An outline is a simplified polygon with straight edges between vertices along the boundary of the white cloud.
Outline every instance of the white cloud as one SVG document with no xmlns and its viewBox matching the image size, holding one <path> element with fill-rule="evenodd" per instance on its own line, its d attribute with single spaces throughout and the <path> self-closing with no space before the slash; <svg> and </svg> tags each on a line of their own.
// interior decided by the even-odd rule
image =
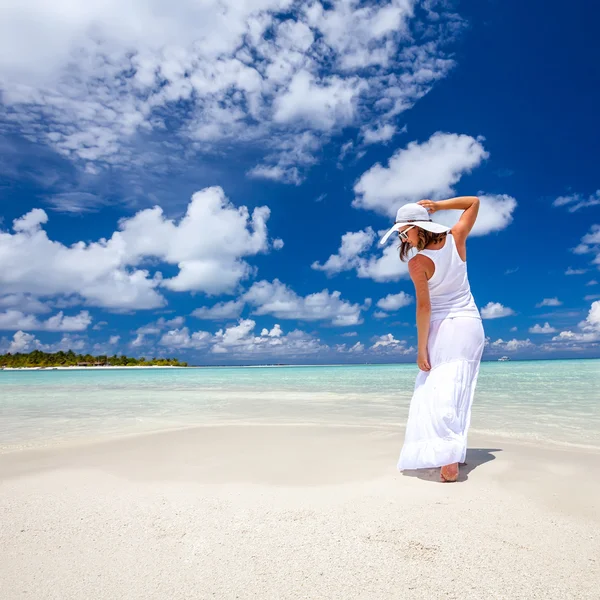
<svg viewBox="0 0 600 600">
<path fill-rule="evenodd" d="M 183 349 L 204 350 L 212 354 L 234 357 L 254 358 L 260 356 L 295 358 L 318 354 L 329 350 L 328 346 L 321 344 L 319 339 L 299 330 L 284 333 L 279 324 L 275 324 L 271 330 L 264 328 L 259 336 L 254 333 L 256 325 L 255 321 L 250 319 L 241 319 L 238 324 L 219 330 L 213 335 L 207 332 L 201 331 L 190 333 L 189 329 L 175 330 L 169 332 L 163 336 L 160 342 L 163 346 L 175 349 Z"/>
<path fill-rule="evenodd" d="M 359 334 L 356 332 L 347 332 L 342 334 L 341 333 L 342 337 L 355 337 Z"/>
<path fill-rule="evenodd" d="M 0 339 L 0 352 L 23 353 L 28 353 L 34 350 L 39 350 L 49 353 L 72 350 L 75 352 L 87 352 L 91 351 L 95 354 L 106 354 L 115 352 L 115 346 L 120 342 L 120 336 L 111 336 L 107 342 L 97 343 L 91 346 L 90 342 L 87 337 L 68 333 L 63 334 L 59 340 L 53 343 L 44 344 L 32 334 L 19 330 L 13 336 L 9 341 L 5 338 Z"/>
<path fill-rule="evenodd" d="M 362 323 L 361 310 L 366 309 L 371 305 L 371 301 L 368 297 L 362 305 L 352 304 L 341 299 L 341 292 L 324 290 L 302 297 L 277 279 L 272 282 L 264 281 L 256 282 L 238 300 L 219 303 L 211 307 L 203 307 L 195 310 L 191 315 L 201 319 L 224 320 L 238 317 L 247 303 L 254 308 L 253 315 L 265 315 L 269 314 L 282 319 L 295 319 L 309 321 L 326 320 L 337 326 L 348 326 Z"/>
<path fill-rule="evenodd" d="M 58 342 L 51 344 L 44 344 L 32 334 L 20 330 L 15 333 L 10 341 L 3 337 L 0 341 L 0 351 L 15 353 L 28 353 L 34 350 L 40 350 L 49 353 L 72 350 L 76 352 L 80 352 L 85 349 L 88 344 L 86 338 L 78 336 L 74 336 L 68 333 L 64 334 Z"/>
<path fill-rule="evenodd" d="M 387 168 L 377 164 L 364 173 L 354 187 L 355 196 L 353 207 L 373 210 L 393 219 L 398 208 L 408 202 L 415 202 L 424 198 L 441 199 L 455 194 L 453 187 L 464 175 L 469 173 L 488 157 L 481 140 L 465 135 L 438 133 L 424 143 L 410 142 L 406 148 L 398 150 L 389 160 Z M 483 235 L 506 228 L 512 222 L 517 203 L 513 197 L 504 194 L 496 195 L 479 193 L 481 203 L 478 217 L 471 235 Z M 462 211 L 443 211 L 435 214 L 435 220 L 449 226 L 454 225 L 460 217 Z"/>
<path fill-rule="evenodd" d="M 167 332 L 160 339 L 159 344 L 170 348 L 185 349 L 195 349 L 195 350 L 207 348 L 209 346 L 211 339 L 211 334 L 204 331 L 197 331 L 191 334 L 187 326 L 180 329 L 174 329 Z"/>
<path fill-rule="evenodd" d="M 399 279 L 408 277 L 408 266 L 406 262 L 402 262 L 399 257 L 399 250 L 393 245 L 387 245 L 381 255 L 372 255 L 368 258 L 361 259 L 358 263 L 357 268 L 357 274 L 359 278 L 367 278 L 379 282 L 385 282 L 398 281 Z"/>
<path fill-rule="evenodd" d="M 13 228 L 15 232 L 29 232 L 38 230 L 41 225 L 45 224 L 48 220 L 48 216 L 42 209 L 34 208 L 28 213 L 13 221 Z"/>
<path fill-rule="evenodd" d="M 389 353 L 405 355 L 411 354 L 415 352 L 414 347 L 408 346 L 406 341 L 396 339 L 393 334 L 389 333 L 384 335 L 374 338 L 374 342 L 370 349 L 372 351 L 380 353 Z"/>
<path fill-rule="evenodd" d="M 364 143 L 368 145 L 377 143 L 390 141 L 396 133 L 396 127 L 390 124 L 386 124 L 373 128 L 364 127 L 361 131 Z"/>
<path fill-rule="evenodd" d="M 295 330 L 285 334 L 277 324 L 271 331 L 263 330 L 260 336 L 255 336 L 253 332 L 256 324 L 253 320 L 240 321 L 238 326 L 231 327 L 225 330 L 221 330 L 215 334 L 216 342 L 211 352 L 219 354 L 231 354 L 239 356 L 266 356 L 296 358 L 319 354 L 328 350 L 327 345 L 322 345 L 319 339 L 299 330 Z"/>
<path fill-rule="evenodd" d="M 274 165 L 269 166 L 265 165 L 258 165 L 247 172 L 248 176 L 258 179 L 265 179 L 275 181 L 282 183 L 289 183 L 299 185 L 302 183 L 302 178 L 297 168 L 297 167 Z"/>
<path fill-rule="evenodd" d="M 572 251 L 573 253 L 581 255 L 588 253 L 592 251 L 592 248 L 584 244 L 580 244 L 573 248 Z"/>
<path fill-rule="evenodd" d="M 118 335 L 114 335 L 109 337 L 108 341 L 98 342 L 94 343 L 91 349 L 91 353 L 95 356 L 111 355 L 118 352 L 117 347 L 122 337 Z M 89 345 L 89 341 L 88 343 L 85 345 Z"/>
<path fill-rule="evenodd" d="M 354 142 L 353 140 L 349 140 L 349 141 L 343 144 L 340 149 L 340 153 L 338 159 L 338 167 L 342 169 L 342 162 L 351 151 L 352 150 L 354 146 Z"/>
<path fill-rule="evenodd" d="M 390 294 L 385 297 L 381 299 L 377 302 L 377 306 L 382 309 L 393 312 L 398 310 L 403 307 L 407 306 L 413 302 L 413 297 L 408 294 L 404 292 L 400 292 L 397 294 Z"/>
<path fill-rule="evenodd" d="M 589 332 L 575 332 L 568 330 L 566 331 L 562 331 L 559 335 L 552 338 L 552 342 L 595 342 L 600 340 L 600 333 L 591 331 Z"/>
<path fill-rule="evenodd" d="M 583 236 L 580 244 L 572 250 L 576 254 L 581 254 L 594 253 L 595 257 L 591 263 L 596 264 L 600 270 L 600 224 L 595 224 L 591 226 L 590 232 Z"/>
<path fill-rule="evenodd" d="M 261 336 L 273 337 L 277 338 L 282 336 L 283 332 L 279 324 L 275 324 L 275 326 L 270 330 L 266 329 L 268 328 L 263 328 L 261 332 Z"/>
<path fill-rule="evenodd" d="M 275 250 L 279 250 L 283 248 L 284 246 L 284 242 L 282 239 L 278 238 L 273 240 L 272 245 Z"/>
<path fill-rule="evenodd" d="M 161 327 L 178 327 L 184 324 L 185 318 L 180 316 L 167 320 L 161 317 L 157 320 L 157 325 Z"/>
<path fill-rule="evenodd" d="M 584 321 L 579 325 L 585 330 L 600 330 L 600 301 L 592 302 L 588 315 Z"/>
<path fill-rule="evenodd" d="M 12 309 L 4 312 L 0 312 L 0 329 L 4 330 L 43 331 L 63 332 L 68 331 L 85 331 L 92 321 L 89 311 L 81 311 L 78 315 L 72 316 L 65 316 L 62 311 L 44 321 L 39 321 L 35 315 L 31 314 L 26 314 L 17 310 Z"/>
<path fill-rule="evenodd" d="M 179 316 L 172 319 L 167 320 L 161 317 L 156 321 L 147 324 L 138 328 L 135 332 L 137 335 L 129 344 L 131 347 L 136 348 L 146 345 L 148 336 L 158 336 L 164 329 L 171 328 L 178 328 L 182 326 L 185 321 L 184 317 Z"/>
<path fill-rule="evenodd" d="M 574 269 L 570 267 L 565 271 L 565 275 L 579 275 L 587 273 L 587 269 Z"/>
<path fill-rule="evenodd" d="M 161 326 L 154 322 L 145 325 L 140 327 L 135 332 L 140 336 L 157 335 L 161 332 L 162 328 Z"/>
<path fill-rule="evenodd" d="M 575 194 L 568 196 L 562 196 L 557 198 L 553 203 L 554 206 L 566 206 L 569 212 L 575 212 L 583 208 L 600 205 L 600 190 L 598 190 L 586 199 L 579 194 Z"/>
<path fill-rule="evenodd" d="M 540 347 L 543 351 L 550 352 L 564 351 L 577 352 L 588 351 L 600 347 L 600 343 L 596 342 L 583 342 L 563 341 L 561 342 L 549 342 L 541 345 Z"/>
<path fill-rule="evenodd" d="M 553 307 L 557 307 L 562 305 L 563 303 L 555 297 L 553 298 L 547 298 L 543 299 L 540 303 L 536 304 L 537 309 L 538 308 L 548 306 Z"/>
<path fill-rule="evenodd" d="M 396 281 L 404 277 L 408 277 L 408 268 L 406 263 L 400 261 L 397 248 L 390 244 L 384 248 L 383 253 L 372 254 L 368 256 L 362 256 L 373 244 L 375 240 L 375 233 L 370 227 L 365 230 L 354 232 L 349 232 L 343 235 L 340 248 L 337 254 L 331 255 L 322 266 L 317 260 L 312 265 L 313 269 L 325 271 L 330 276 L 344 271 L 355 270 L 358 277 L 369 279 L 379 282 L 385 282 Z"/>
<path fill-rule="evenodd" d="M 388 317 L 389 315 L 389 314 L 383 311 L 376 311 L 373 313 L 373 317 L 377 319 L 383 319 Z"/>
<path fill-rule="evenodd" d="M 62 311 L 47 319 L 43 324 L 43 328 L 47 331 L 81 331 L 86 330 L 91 323 L 92 319 L 88 311 L 81 311 L 78 315 L 72 316 L 65 316 Z"/>
<path fill-rule="evenodd" d="M 590 233 L 586 234 L 582 239 L 582 244 L 588 244 L 593 245 L 600 244 L 600 225 L 592 225 Z"/>
<path fill-rule="evenodd" d="M 137 329 L 136 333 L 144 335 L 156 335 L 166 328 L 179 327 L 183 325 L 185 320 L 181 315 L 168 320 L 161 316 L 157 321 L 149 323 Z"/>
<path fill-rule="evenodd" d="M 389 160 L 387 168 L 377 164 L 364 173 L 354 187 L 355 197 L 352 206 L 373 210 L 392 218 L 400 206 L 408 202 L 414 202 L 424 198 L 439 199 L 453 194 L 453 186 L 465 175 L 481 164 L 488 156 L 480 140 L 467 135 L 449 134 L 437 132 L 425 143 L 410 142 L 406 148 L 398 150 Z"/>
<path fill-rule="evenodd" d="M 109 204 L 106 200 L 94 194 L 87 192 L 62 192 L 64 193 L 55 194 L 46 199 L 47 202 L 53 210 L 60 212 L 78 214 L 97 212 L 103 206 Z"/>
<path fill-rule="evenodd" d="M 516 199 L 506 194 L 498 195 L 479 194 L 480 204 L 480 208 L 478 216 L 470 235 L 475 236 L 485 235 L 489 233 L 502 230 L 512 223 L 513 217 L 513 213 L 517 205 Z M 435 213 L 437 221 L 451 227 L 458 222 L 461 215 L 461 211 L 455 211 L 442 211 Z"/>
<path fill-rule="evenodd" d="M 79 294 L 90 305 L 113 309 L 145 309 L 163 306 L 166 301 L 158 291 L 161 286 L 174 291 L 196 291 L 212 294 L 233 292 L 241 280 L 251 275 L 253 269 L 243 258 L 268 250 L 266 222 L 270 212 L 267 207 L 257 207 L 251 214 L 245 206 L 235 207 L 228 202 L 221 188 L 212 187 L 194 194 L 185 214 L 178 223 L 165 217 L 160 207 L 142 210 L 131 217 L 120 221 L 119 228 L 110 238 L 89 243 L 79 242 L 69 247 L 48 238 L 41 225 L 47 222 L 46 212 L 36 208 L 13 222 L 14 233 L 0 232 L 0 262 L 8 266 L 0 271 L 0 282 L 4 293 L 40 296 Z M 165 280 L 159 271 L 151 275 L 149 270 L 138 268 L 148 260 L 158 260 L 178 267 L 177 275 Z"/>
<path fill-rule="evenodd" d="M 249 334 L 254 330 L 256 323 L 250 319 L 243 319 L 236 325 L 217 331 L 215 335 L 216 343 L 213 352 L 220 353 L 226 352 L 228 348 L 238 347 L 247 343 Z M 267 333 L 264 337 L 269 337 Z"/>
<path fill-rule="evenodd" d="M 494 302 L 490 302 L 481 309 L 481 315 L 483 319 L 492 319 L 501 318 L 509 316 L 516 314 L 511 308 L 503 306 L 501 303 Z"/>
<path fill-rule="evenodd" d="M 592 303 L 586 319 L 578 324 L 579 332 L 574 332 L 570 330 L 562 331 L 559 335 L 552 338 L 553 342 L 595 342 L 600 341 L 600 299 Z"/>
<path fill-rule="evenodd" d="M 409 0 L 402 0 L 394 2 L 359 7 L 359 2 L 335 2 L 328 11 L 317 1 L 307 9 L 308 21 L 312 26 L 319 28 L 329 46 L 340 55 L 341 67 L 348 70 L 375 65 L 387 66 L 392 57 L 394 46 L 388 42 L 395 38 L 408 35 L 408 20 L 413 14 L 413 2 Z"/>
<path fill-rule="evenodd" d="M 547 334 L 554 333 L 557 331 L 554 327 L 550 326 L 547 321 L 543 326 L 538 324 L 535 325 L 529 329 L 529 332 L 535 334 Z"/>
<path fill-rule="evenodd" d="M 323 137 L 308 130 L 301 133 L 295 132 L 280 132 L 269 139 L 264 141 L 263 145 L 269 151 L 265 157 L 265 163 L 257 165 L 247 173 L 250 177 L 259 178 L 298 185 L 304 180 L 299 168 L 311 166 L 316 163 L 315 155 L 319 150 L 323 142 Z"/>
<path fill-rule="evenodd" d="M 361 312 L 362 307 L 358 304 L 352 304 L 341 299 L 341 295 L 339 291 L 330 292 L 326 290 L 303 297 L 299 296 L 289 287 L 275 279 L 272 283 L 267 281 L 256 282 L 242 297 L 245 301 L 255 307 L 254 314 L 259 315 L 271 315 L 281 319 L 296 319 L 306 321 L 326 320 L 337 326 L 351 326 L 362 323 Z"/>
<path fill-rule="evenodd" d="M 86 338 L 69 334 L 64 334 L 59 342 L 45 346 L 44 350 L 48 352 L 53 352 L 73 350 L 75 352 L 80 352 L 85 350 L 90 345 Z"/>
<path fill-rule="evenodd" d="M 133 348 L 137 348 L 142 346 L 146 343 L 146 339 L 144 335 L 142 334 L 137 334 L 135 338 L 131 341 L 129 345 Z"/>
<path fill-rule="evenodd" d="M 337 125 L 345 125 L 353 122 L 357 107 L 358 98 L 365 85 L 359 78 L 343 79 L 335 76 L 324 79 L 321 85 L 308 71 L 301 70 L 294 75 L 286 92 L 279 96 L 274 102 L 274 122 L 279 123 L 287 123 L 294 122 L 309 126 L 318 130 L 330 131 Z"/>
<path fill-rule="evenodd" d="M 361 354 L 365 353 L 365 348 L 364 344 L 360 342 L 357 342 L 349 348 L 347 344 L 339 344 L 335 346 L 335 351 L 342 354 Z"/>
<path fill-rule="evenodd" d="M 0 297 L 0 309 L 17 309 L 25 313 L 46 313 L 51 311 L 50 307 L 36 298 L 28 294 L 8 294 Z"/>
<path fill-rule="evenodd" d="M 367 229 L 356 232 L 348 232 L 342 236 L 341 245 L 337 254 L 331 255 L 323 265 L 316 261 L 312 265 L 312 269 L 324 271 L 330 276 L 356 267 L 361 263 L 360 255 L 371 247 L 375 239 L 375 233 L 369 226 Z"/>
<path fill-rule="evenodd" d="M 251 215 L 245 206 L 236 208 L 228 202 L 221 188 L 213 187 L 194 194 L 185 215 L 178 225 L 162 216 L 160 209 L 142 211 L 122 225 L 123 235 L 134 257 L 155 256 L 169 263 L 178 265 L 180 271 L 174 278 L 162 281 L 162 285 L 174 291 L 200 291 L 210 294 L 232 292 L 240 281 L 250 275 L 251 268 L 242 257 L 256 254 L 267 250 L 267 233 L 266 222 L 271 211 L 265 206 L 256 208 Z"/>
<path fill-rule="evenodd" d="M 195 318 L 210 320 L 224 320 L 238 318 L 242 311 L 244 306 L 243 300 L 231 301 L 218 303 L 210 307 L 201 307 L 195 310 L 191 313 Z"/>
<path fill-rule="evenodd" d="M 42 350 L 43 346 L 39 340 L 32 334 L 29 334 L 22 331 L 17 331 L 14 335 L 12 340 L 7 350 L 8 353 L 26 353 L 36 349 Z"/>
<path fill-rule="evenodd" d="M 536 346 L 529 339 L 521 340 L 514 339 L 507 341 L 505 341 L 501 338 L 491 343 L 491 348 L 495 350 L 499 350 L 511 352 L 517 352 L 526 349 L 531 349 Z"/>
<path fill-rule="evenodd" d="M 61 296 L 51 301 L 54 307 L 62 309 L 71 308 L 82 305 L 84 301 L 81 297 L 76 294 L 72 294 L 74 295 Z"/>
<path fill-rule="evenodd" d="M 597 283 L 599 282 L 593 279 L 586 283 L 586 286 L 591 286 L 599 284 Z"/>
<path fill-rule="evenodd" d="M 455 64 L 441 50 L 462 25 L 451 12 L 414 11 L 415 0 L 391 0 L 372 5 L 343 0 L 324 6 L 319 1 L 300 5 L 289 0 L 218 0 L 145 3 L 135 0 L 125 5 L 94 0 L 76 6 L 66 0 L 49 5 L 41 0 L 26 0 L 5 4 L 0 21 L 0 84 L 10 120 L 32 140 L 48 144 L 65 156 L 83 162 L 90 173 L 107 164 L 126 166 L 144 158 L 136 150 L 136 134 L 149 135 L 164 128 L 165 116 L 171 116 L 169 128 L 179 134 L 168 148 L 183 150 L 190 140 L 205 153 L 221 142 L 258 143 L 277 138 L 284 125 L 293 137 L 307 127 L 327 134 L 359 121 L 382 122 L 383 126 L 429 91 Z M 292 171 L 271 159 L 264 165 Z M 63 208 L 86 206 L 62 200 Z M 263 169 L 262 175 L 276 175 Z"/>
</svg>

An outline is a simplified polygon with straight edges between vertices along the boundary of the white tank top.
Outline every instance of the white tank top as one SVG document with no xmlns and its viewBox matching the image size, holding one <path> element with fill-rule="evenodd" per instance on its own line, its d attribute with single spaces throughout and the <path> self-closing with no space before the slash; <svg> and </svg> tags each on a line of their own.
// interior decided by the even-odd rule
<svg viewBox="0 0 600 600">
<path fill-rule="evenodd" d="M 423 250 L 419 252 L 432 260 L 435 266 L 435 272 L 428 282 L 431 302 L 431 321 L 443 319 L 450 317 L 471 317 L 481 319 L 481 317 L 471 292 L 467 274 L 466 264 L 459 255 L 453 236 L 448 232 L 443 248 L 435 250 Z"/>
</svg>

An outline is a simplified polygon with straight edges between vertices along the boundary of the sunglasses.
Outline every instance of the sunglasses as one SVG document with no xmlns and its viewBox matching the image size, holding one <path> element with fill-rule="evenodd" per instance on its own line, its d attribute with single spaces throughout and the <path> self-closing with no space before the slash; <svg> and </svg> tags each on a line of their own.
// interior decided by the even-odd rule
<svg viewBox="0 0 600 600">
<path fill-rule="evenodd" d="M 414 225 L 409 227 L 403 231 L 400 231 L 399 230 L 398 235 L 401 241 L 408 241 L 408 237 L 407 232 L 411 229 L 415 227 Z"/>
</svg>

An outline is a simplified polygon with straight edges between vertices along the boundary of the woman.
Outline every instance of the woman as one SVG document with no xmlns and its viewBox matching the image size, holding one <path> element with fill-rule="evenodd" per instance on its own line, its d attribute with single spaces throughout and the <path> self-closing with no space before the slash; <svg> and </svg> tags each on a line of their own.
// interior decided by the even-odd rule
<svg viewBox="0 0 600 600">
<path fill-rule="evenodd" d="M 398 465 L 399 470 L 441 467 L 441 479 L 446 482 L 457 481 L 460 464 L 465 461 L 471 409 L 484 343 L 484 333 L 480 315 L 471 293 L 466 266 L 466 240 L 476 220 L 479 208 L 479 199 L 475 197 L 458 197 L 437 202 L 426 200 L 402 206 L 397 213 L 395 224 L 382 239 L 383 244 L 397 230 L 400 240 L 400 258 L 405 262 L 411 249 L 416 249 L 418 253 L 408 261 L 409 272 L 415 287 L 417 309 L 418 351 L 417 363 L 420 369 L 411 402 L 404 443 Z M 431 220 L 430 215 L 438 210 L 463 209 L 460 219 L 451 229 Z"/>
</svg>

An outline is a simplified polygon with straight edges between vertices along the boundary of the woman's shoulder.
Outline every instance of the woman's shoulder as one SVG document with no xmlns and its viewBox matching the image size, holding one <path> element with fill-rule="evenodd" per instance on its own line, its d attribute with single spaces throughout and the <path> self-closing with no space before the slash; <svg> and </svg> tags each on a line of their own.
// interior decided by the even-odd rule
<svg viewBox="0 0 600 600">
<path fill-rule="evenodd" d="M 448 237 L 452 239 L 457 252 L 460 258 L 464 262 L 466 262 L 466 236 L 457 235 L 451 230 Z"/>
<path fill-rule="evenodd" d="M 420 252 L 419 252 L 408 261 L 408 267 L 410 275 L 421 273 L 419 272 L 424 272 L 428 275 L 433 265 L 433 261 L 428 257 Z"/>
<path fill-rule="evenodd" d="M 412 264 L 413 267 L 417 266 L 426 262 L 427 258 L 424 254 L 420 253 L 423 251 L 419 251 L 421 252 L 416 253 L 413 257 L 408 260 L 409 269 Z"/>
</svg>

